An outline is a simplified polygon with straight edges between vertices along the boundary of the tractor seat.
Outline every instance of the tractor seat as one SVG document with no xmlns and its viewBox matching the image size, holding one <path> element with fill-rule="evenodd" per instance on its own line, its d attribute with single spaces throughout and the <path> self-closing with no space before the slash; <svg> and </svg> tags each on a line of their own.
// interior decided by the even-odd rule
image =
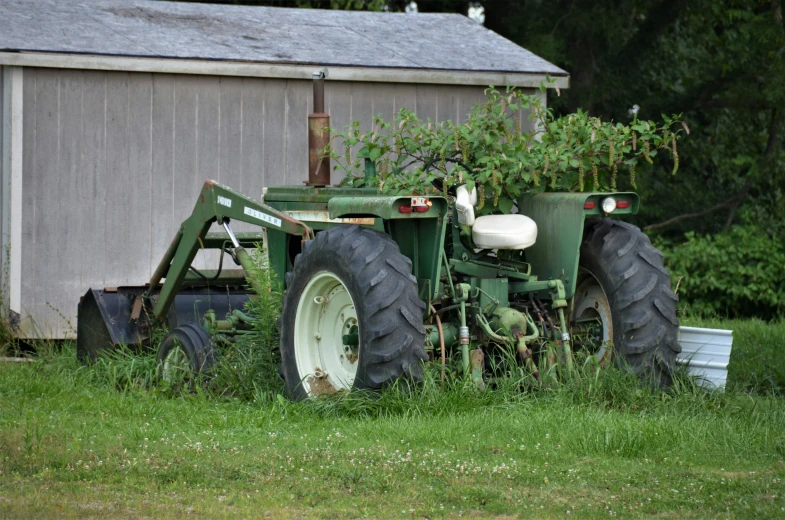
<svg viewBox="0 0 785 520">
<path fill-rule="evenodd" d="M 475 217 L 474 212 L 474 206 L 477 202 L 476 188 L 470 193 L 464 184 L 457 188 L 456 199 L 456 205 L 459 223 L 470 226 L 472 231 L 472 240 L 477 247 L 487 249 L 521 250 L 531 246 L 536 242 L 537 232 L 537 224 L 530 218 L 520 214 L 494 215 Z"/>
</svg>

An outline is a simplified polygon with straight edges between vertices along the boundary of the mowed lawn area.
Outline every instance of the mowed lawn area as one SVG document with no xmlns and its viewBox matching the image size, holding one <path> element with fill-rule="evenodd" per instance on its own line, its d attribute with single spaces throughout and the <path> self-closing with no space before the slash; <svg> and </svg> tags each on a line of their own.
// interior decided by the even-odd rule
<svg viewBox="0 0 785 520">
<path fill-rule="evenodd" d="M 223 517 L 316 518 L 566 517 L 765 518 L 785 517 L 785 405 L 782 391 L 785 339 L 785 323 L 693 321 L 687 324 L 736 329 L 729 392 L 710 394 L 687 387 L 664 396 L 639 389 L 613 374 L 584 380 L 571 387 L 521 393 L 506 391 L 480 393 L 457 384 L 444 391 L 428 387 L 409 396 L 360 396 L 326 402 L 293 404 L 279 397 L 251 402 L 201 395 L 176 395 L 138 380 L 78 366 L 71 345 L 43 351 L 35 363 L 0 363 L 0 518 L 57 518 L 128 517 L 132 518 Z"/>
</svg>

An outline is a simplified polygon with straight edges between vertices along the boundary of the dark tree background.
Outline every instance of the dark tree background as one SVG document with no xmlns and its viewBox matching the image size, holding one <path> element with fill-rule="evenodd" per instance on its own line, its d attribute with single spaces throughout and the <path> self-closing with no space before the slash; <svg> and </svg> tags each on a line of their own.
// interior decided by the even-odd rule
<svg viewBox="0 0 785 520">
<path fill-rule="evenodd" d="M 637 223 L 670 241 L 679 242 L 686 232 L 721 233 L 736 224 L 783 242 L 785 235 L 785 182 L 781 128 L 785 90 L 783 0 L 691 0 L 492 0 L 483 2 L 460 0 L 419 0 L 418 11 L 467 13 L 470 5 L 485 8 L 485 26 L 571 72 L 571 87 L 558 97 L 552 92 L 548 103 L 558 112 L 565 113 L 581 109 L 605 119 L 628 121 L 628 108 L 637 103 L 644 118 L 658 119 L 661 114 L 683 113 L 691 132 L 680 142 L 680 169 L 671 176 L 672 164 L 665 155 L 647 172 L 639 173 L 639 190 L 645 205 Z M 407 0 L 251 0 L 226 2 L 273 6 L 404 11 Z"/>
</svg>

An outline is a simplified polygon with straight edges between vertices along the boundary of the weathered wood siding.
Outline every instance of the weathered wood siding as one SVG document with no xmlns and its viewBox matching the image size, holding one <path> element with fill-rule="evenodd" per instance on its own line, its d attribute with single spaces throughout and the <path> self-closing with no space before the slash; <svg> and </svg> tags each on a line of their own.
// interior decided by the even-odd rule
<svg viewBox="0 0 785 520">
<path fill-rule="evenodd" d="M 214 179 L 253 197 L 260 197 L 263 185 L 300 184 L 307 175 L 307 116 L 312 106 L 312 86 L 310 81 L 249 78 L 25 68 L 24 89 L 22 327 L 28 337 L 62 337 L 74 335 L 78 298 L 90 287 L 145 284 L 180 223 L 188 216 L 205 179 Z M 408 84 L 327 82 L 326 105 L 336 129 L 360 119 L 368 129 L 375 113 L 389 118 L 404 106 L 434 120 L 462 120 L 473 104 L 484 98 L 483 88 Z M 198 258 L 195 265 L 205 267 L 205 258 Z"/>
<path fill-rule="evenodd" d="M 4 132 L 5 123 L 4 112 L 5 101 L 4 97 L 4 81 L 5 71 L 3 66 L 0 66 L 0 243 L 4 246 L 7 242 L 9 237 L 8 220 L 6 215 L 9 202 L 10 193 L 8 193 L 5 171 L 6 167 Z M 7 277 L 3 275 L 7 266 L 7 261 L 4 254 L 0 251 L 0 292 L 0 300 L 6 309 L 8 305 L 9 297 L 6 285 Z M 5 247 L 0 247 L 1 251 Z"/>
</svg>

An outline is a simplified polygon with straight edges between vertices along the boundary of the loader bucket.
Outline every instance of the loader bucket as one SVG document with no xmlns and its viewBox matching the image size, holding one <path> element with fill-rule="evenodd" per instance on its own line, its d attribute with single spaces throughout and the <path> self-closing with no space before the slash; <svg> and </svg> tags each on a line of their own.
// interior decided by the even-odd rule
<svg viewBox="0 0 785 520">
<path fill-rule="evenodd" d="M 80 361 L 85 362 L 96 359 L 102 351 L 114 349 L 121 345 L 141 346 L 148 338 L 139 321 L 130 319 L 135 296 L 144 292 L 146 287 L 121 287 L 111 290 L 89 289 L 80 302 L 78 308 L 77 335 L 77 356 Z M 189 323 L 201 325 L 201 321 L 207 310 L 212 310 L 221 318 L 234 309 L 242 309 L 252 293 L 243 289 L 187 288 L 175 296 L 166 318 L 166 325 L 172 328 Z"/>
<path fill-rule="evenodd" d="M 82 298 L 78 306 L 77 337 L 77 356 L 80 361 L 85 362 L 95 359 L 102 350 L 110 350 L 120 345 L 140 345 L 144 338 L 140 329 L 138 320 L 131 322 L 131 311 L 134 295 L 117 292 L 108 292 L 98 289 L 89 289 Z"/>
</svg>

